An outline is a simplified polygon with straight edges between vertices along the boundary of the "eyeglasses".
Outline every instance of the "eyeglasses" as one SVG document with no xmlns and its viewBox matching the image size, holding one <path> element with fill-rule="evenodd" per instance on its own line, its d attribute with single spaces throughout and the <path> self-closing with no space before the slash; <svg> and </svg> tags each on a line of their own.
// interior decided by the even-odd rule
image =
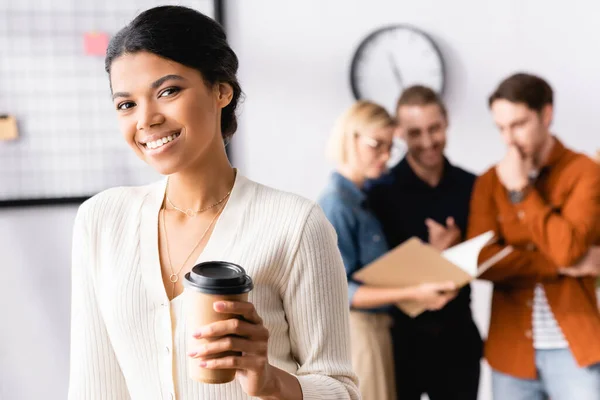
<svg viewBox="0 0 600 400">
<path fill-rule="evenodd" d="M 391 154 L 397 149 L 397 145 L 394 141 L 388 142 L 376 139 L 364 134 L 356 133 L 355 132 L 355 136 L 361 138 L 365 144 L 375 151 L 378 154 L 387 153 Z"/>
</svg>

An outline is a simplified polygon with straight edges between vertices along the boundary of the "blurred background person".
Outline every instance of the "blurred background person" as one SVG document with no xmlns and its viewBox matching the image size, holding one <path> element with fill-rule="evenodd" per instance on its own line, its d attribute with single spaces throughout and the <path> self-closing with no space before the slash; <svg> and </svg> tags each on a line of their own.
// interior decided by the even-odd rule
<svg viewBox="0 0 600 400">
<path fill-rule="evenodd" d="M 552 87 L 543 79 L 532 74 L 518 73 L 504 79 L 489 97 L 489 107 L 506 147 L 505 157 L 478 179 L 473 193 L 469 226 L 469 238 L 493 229 L 500 241 L 483 249 L 480 260 L 487 259 L 509 244 L 514 251 L 487 270 L 481 277 L 494 283 L 491 319 L 485 354 L 492 369 L 492 389 L 495 399 L 545 399 L 549 396 L 554 400 L 581 399 L 600 400 L 600 313 L 597 307 L 594 277 L 597 273 L 597 249 L 593 246 L 600 243 L 600 167 L 588 157 L 567 148 L 550 131 L 554 113 Z"/>
<path fill-rule="evenodd" d="M 598 307 L 600 310 L 600 276 L 599 276 L 596 283 L 597 289 L 596 287 L 597 299 Z M 596 151 L 595 157 L 594 157 L 597 163 L 600 164 L 600 149 Z"/>
<path fill-rule="evenodd" d="M 470 200 L 475 175 L 451 164 L 444 154 L 447 139 L 448 117 L 446 107 L 436 92 L 426 86 L 416 85 L 404 90 L 397 103 L 398 134 L 406 144 L 407 154 L 386 176 L 368 184 L 368 201 L 382 225 L 385 236 L 390 246 L 394 247 L 415 236 L 441 251 L 459 243 L 465 238 Z M 423 313 L 414 319 L 398 309 L 393 310 L 393 337 L 395 353 L 398 399 L 419 400 L 424 392 L 433 400 L 446 399 L 475 400 L 478 394 L 482 348 L 481 336 L 473 320 L 470 306 L 471 298 L 470 284 L 461 289 L 456 297 L 441 309 Z"/>
<path fill-rule="evenodd" d="M 350 107 L 338 120 L 329 142 L 329 156 L 336 164 L 336 170 L 331 175 L 328 184 L 320 198 L 319 203 L 338 234 L 338 243 L 347 273 L 349 290 L 352 360 L 354 369 L 359 377 L 359 387 L 364 399 L 388 400 L 396 399 L 392 344 L 390 335 L 391 319 L 389 314 L 394 304 L 405 301 L 422 303 L 427 309 L 434 310 L 440 309 L 455 295 L 453 283 L 429 283 L 410 288 L 374 287 L 361 284 L 352 279 L 352 274 L 387 252 L 389 248 L 379 222 L 370 211 L 362 185 L 369 179 L 376 179 L 386 172 L 389 158 L 394 147 L 393 140 L 395 122 L 385 109 L 371 102 L 359 101 Z"/>
</svg>

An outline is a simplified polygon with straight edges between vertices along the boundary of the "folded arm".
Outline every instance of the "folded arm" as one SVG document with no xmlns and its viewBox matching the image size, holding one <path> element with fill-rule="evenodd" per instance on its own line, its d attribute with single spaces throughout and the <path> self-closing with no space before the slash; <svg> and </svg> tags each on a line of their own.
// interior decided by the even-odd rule
<svg viewBox="0 0 600 400">
<path fill-rule="evenodd" d="M 537 190 L 533 188 L 529 191 L 524 200 L 518 207 L 523 217 L 523 221 L 530 230 L 533 241 L 540 251 L 557 265 L 568 266 L 576 264 L 588 251 L 600 235 L 600 167 L 590 161 L 584 167 L 567 198 L 560 210 L 555 209 L 543 199 Z"/>
<path fill-rule="evenodd" d="M 495 233 L 498 241 L 485 247 L 480 253 L 479 262 L 483 262 L 493 256 L 504 248 L 498 216 L 498 210 L 493 197 L 493 177 L 490 173 L 477 179 L 472 194 L 467 238 L 471 238 L 491 230 Z M 515 248 L 510 254 L 499 261 L 482 274 L 480 278 L 499 283 L 515 279 L 519 280 L 534 281 L 558 277 L 558 267 L 551 261 L 538 252 Z"/>
</svg>

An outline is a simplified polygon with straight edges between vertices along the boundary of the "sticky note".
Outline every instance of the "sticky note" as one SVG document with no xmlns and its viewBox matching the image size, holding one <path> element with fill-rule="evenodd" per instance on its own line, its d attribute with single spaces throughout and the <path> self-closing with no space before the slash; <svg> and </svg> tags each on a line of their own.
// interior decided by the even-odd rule
<svg viewBox="0 0 600 400">
<path fill-rule="evenodd" d="M 88 32 L 84 34 L 84 50 L 86 55 L 99 56 L 105 56 L 106 52 L 109 42 L 109 37 L 107 33 L 101 32 Z"/>
<path fill-rule="evenodd" d="M 16 120 L 13 116 L 5 115 L 0 115 L 0 141 L 7 140 L 13 140 L 18 138 L 18 132 Z"/>
</svg>

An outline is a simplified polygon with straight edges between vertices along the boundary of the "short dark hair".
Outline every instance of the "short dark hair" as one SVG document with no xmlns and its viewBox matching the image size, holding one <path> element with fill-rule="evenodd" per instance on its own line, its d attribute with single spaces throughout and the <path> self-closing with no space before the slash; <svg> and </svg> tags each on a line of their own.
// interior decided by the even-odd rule
<svg viewBox="0 0 600 400">
<path fill-rule="evenodd" d="M 547 105 L 553 105 L 553 91 L 550 85 L 541 77 L 525 73 L 516 73 L 503 80 L 496 89 L 489 97 L 488 104 L 491 107 L 496 100 L 506 100 L 515 103 L 524 103 L 529 108 L 535 111 L 540 112 Z"/>
<path fill-rule="evenodd" d="M 198 70 L 209 86 L 218 83 L 228 83 L 233 89 L 233 96 L 230 103 L 222 109 L 221 122 L 222 135 L 224 139 L 230 138 L 237 129 L 237 119 L 235 113 L 242 91 L 236 76 L 238 68 L 238 58 L 227 42 L 226 35 L 221 25 L 207 16 L 193 9 L 181 6 L 159 6 L 142 12 L 110 40 L 105 60 L 105 68 L 110 77 L 111 66 L 115 59 L 126 53 L 148 52 Z"/>
<path fill-rule="evenodd" d="M 422 85 L 413 85 L 404 90 L 397 102 L 396 111 L 402 106 L 424 106 L 434 104 L 438 106 L 443 116 L 447 121 L 447 112 L 446 107 L 437 92 L 430 88 Z"/>
</svg>

